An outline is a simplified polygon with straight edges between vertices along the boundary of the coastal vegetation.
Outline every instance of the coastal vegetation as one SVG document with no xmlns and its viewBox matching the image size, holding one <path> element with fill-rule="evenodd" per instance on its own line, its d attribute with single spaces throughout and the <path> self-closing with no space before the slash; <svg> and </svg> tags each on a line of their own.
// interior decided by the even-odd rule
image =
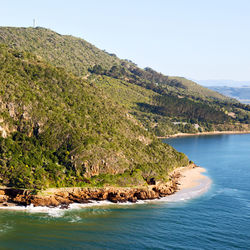
<svg viewBox="0 0 250 250">
<path fill-rule="evenodd" d="M 0 49 L 0 82 L 1 130 L 2 136 L 0 140 L 0 178 L 2 185 L 23 188 L 39 189 L 51 187 L 76 186 L 128 185 L 146 185 L 148 179 L 153 178 L 160 180 L 167 180 L 169 171 L 176 167 L 188 164 L 188 158 L 183 154 L 178 152 L 170 146 L 162 143 L 129 114 L 127 109 L 106 96 L 103 90 L 99 88 L 94 84 L 63 70 L 55 67 L 27 52 L 21 52 L 2 45 Z"/>
<path fill-rule="evenodd" d="M 13 187 L 35 189 L 45 189 L 49 187 L 60 187 L 73 186 L 88 187 L 149 185 L 151 179 L 167 181 L 169 172 L 175 168 L 189 164 L 188 158 L 168 145 L 162 143 L 155 136 L 166 136 L 180 132 L 189 133 L 218 130 L 249 130 L 250 114 L 249 106 L 241 104 L 235 100 L 200 86 L 194 82 L 184 78 L 166 76 L 150 68 L 142 69 L 129 60 L 121 60 L 115 55 L 99 49 L 82 39 L 69 36 L 64 36 L 45 28 L 20 28 L 0 27 L 0 34 L 0 123 L 0 184 Z"/>
<path fill-rule="evenodd" d="M 136 64 L 129 60 L 123 59 L 119 59 L 116 55 L 99 49 L 82 39 L 71 36 L 64 36 L 50 30 L 41 27 L 33 28 L 0 27 L 0 42 L 4 43 L 13 48 L 26 52 L 31 52 L 39 58 L 57 67 L 61 67 L 72 74 L 97 85 L 101 89 L 103 89 L 106 95 L 120 104 L 127 105 L 130 114 L 142 123 L 145 128 L 158 136 L 164 136 L 181 132 L 192 132 L 211 131 L 216 129 L 223 130 L 229 130 L 227 129 L 240 130 L 249 129 L 249 110 L 239 106 L 237 100 L 222 95 L 212 90 L 205 88 L 190 80 L 180 77 L 166 76 L 148 67 L 144 69 L 139 68 Z"/>
</svg>

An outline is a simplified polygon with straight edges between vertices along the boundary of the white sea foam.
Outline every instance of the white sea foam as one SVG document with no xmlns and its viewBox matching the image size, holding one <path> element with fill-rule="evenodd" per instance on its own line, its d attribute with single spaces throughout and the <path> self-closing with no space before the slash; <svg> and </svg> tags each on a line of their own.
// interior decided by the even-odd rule
<svg viewBox="0 0 250 250">
<path fill-rule="evenodd" d="M 212 182 L 211 179 L 206 176 L 205 177 L 205 178 L 199 180 L 198 185 L 197 185 L 194 187 L 190 188 L 186 188 L 179 191 L 172 195 L 161 198 L 160 201 L 175 202 L 183 201 L 187 200 L 192 199 L 201 195 L 207 191 L 210 187 Z"/>
<path fill-rule="evenodd" d="M 11 230 L 12 229 L 12 225 L 11 227 L 8 223 L 6 224 L 1 224 L 0 229 L 0 234 L 6 233 L 7 232 Z"/>
<path fill-rule="evenodd" d="M 79 216 L 71 216 L 71 218 L 69 222 L 74 223 L 81 221 L 83 219 Z"/>
<path fill-rule="evenodd" d="M 91 203 L 82 203 L 84 204 L 74 203 L 69 205 L 68 209 L 62 209 L 59 207 L 52 207 L 54 208 L 46 207 L 39 206 L 37 207 L 32 206 L 34 205 L 24 206 L 2 207 L 0 209 L 10 210 L 17 211 L 25 211 L 29 213 L 43 213 L 47 214 L 52 217 L 60 217 L 64 215 L 66 211 L 71 210 L 77 210 L 85 208 L 96 207 L 111 206 L 119 206 L 150 203 L 163 202 L 181 202 L 187 200 L 192 199 L 199 196 L 208 190 L 211 184 L 210 178 L 207 177 L 200 179 L 199 184 L 194 187 L 190 188 L 183 189 L 179 191 L 172 195 L 153 200 L 140 200 L 135 203 L 128 202 L 122 203 L 113 203 L 107 200 L 103 201 L 91 201 Z M 78 218 L 72 220 L 78 220 Z"/>
<path fill-rule="evenodd" d="M 32 205 L 28 205 L 30 206 L 18 206 L 4 207 L 0 207 L 1 210 L 7 210 L 18 211 L 22 211 L 30 213 L 45 213 L 52 217 L 60 217 L 64 214 L 64 210 L 60 209 L 60 207 L 53 207 L 55 208 L 45 207 L 39 206 L 35 207 Z"/>
</svg>

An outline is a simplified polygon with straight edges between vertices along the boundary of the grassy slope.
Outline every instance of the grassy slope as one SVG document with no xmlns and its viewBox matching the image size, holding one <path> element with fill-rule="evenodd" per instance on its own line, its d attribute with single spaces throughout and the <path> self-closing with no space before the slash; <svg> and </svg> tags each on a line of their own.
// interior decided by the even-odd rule
<svg viewBox="0 0 250 250">
<path fill-rule="evenodd" d="M 105 67 L 109 68 L 120 61 L 116 56 L 112 56 L 105 52 L 97 48 L 83 39 L 82 39 L 67 35 L 64 36 L 48 29 L 37 27 L 39 28 L 24 28 L 4 27 L 0 27 L 0 43 L 5 43 L 9 46 L 16 49 L 31 52 L 36 55 L 41 57 L 45 60 L 56 66 L 62 67 L 66 68 L 78 76 L 86 74 L 88 68 L 94 66 L 95 64 L 99 64 Z"/>
<path fill-rule="evenodd" d="M 230 99 L 228 97 L 221 94 L 217 92 L 210 89 L 204 87 L 200 85 L 193 81 L 187 79 L 183 77 L 172 76 L 168 77 L 171 79 L 175 79 L 179 81 L 185 86 L 186 86 L 190 93 L 190 94 L 195 95 L 197 95 L 198 92 L 200 94 L 198 95 L 205 99 L 206 98 L 211 98 L 218 99 L 224 101 L 230 101 Z"/>
<path fill-rule="evenodd" d="M 230 129 L 248 129 L 241 124 L 249 123 L 250 119 L 250 114 L 248 108 L 237 105 L 233 100 L 201 86 L 194 82 L 181 77 L 168 77 L 156 72 L 149 68 L 144 70 L 139 68 L 134 64 L 125 60 L 121 60 L 115 56 L 100 50 L 82 39 L 69 36 L 64 36 L 50 30 L 42 28 L 22 28 L 0 27 L 0 42 L 6 43 L 12 47 L 20 49 L 24 51 L 31 51 L 41 58 L 58 67 L 62 67 L 76 75 L 88 80 L 95 84 L 105 92 L 110 98 L 123 105 L 149 130 L 153 131 L 157 136 L 162 136 L 179 132 L 197 132 L 198 130 L 194 128 L 193 124 L 198 123 L 202 131 L 207 131 L 215 129 L 220 129 L 225 130 Z M 92 74 L 87 70 L 95 65 L 100 65 L 106 72 L 105 74 L 110 76 Z M 236 119 L 228 116 L 232 111 L 236 115 Z M 116 64 L 116 70 L 111 69 Z M 176 125 L 172 122 L 182 122 Z M 190 110 L 186 110 L 188 106 Z"/>
<path fill-rule="evenodd" d="M 4 27 L 0 27 L 0 42 L 8 44 L 8 46 L 22 50 L 28 51 L 40 56 L 49 62 L 56 66 L 67 68 L 70 71 L 80 76 L 87 74 L 89 68 L 95 65 L 100 65 L 107 69 L 111 68 L 114 65 L 122 65 L 125 61 L 118 58 L 114 55 L 112 55 L 99 49 L 82 39 L 66 35 L 61 35 L 48 29 L 38 27 L 36 28 L 24 28 Z M 214 91 L 210 90 L 184 78 L 176 77 L 169 77 L 175 79 L 185 85 L 186 89 L 185 92 L 189 92 L 198 96 L 217 98 L 223 100 L 230 99 Z M 173 91 L 183 92 L 181 88 L 169 88 Z M 125 63 L 129 66 L 135 66 L 131 63 Z"/>
<path fill-rule="evenodd" d="M 94 83 L 88 82 L 38 59 L 30 53 L 16 51 L 4 46 L 0 46 L 0 124 L 3 135 L 7 133 L 7 138 L 0 138 L 0 179 L 2 184 L 19 187 L 40 188 L 59 186 L 78 186 L 91 185 L 96 186 L 105 184 L 120 185 L 144 185 L 146 179 L 153 177 L 160 179 L 165 179 L 169 170 L 188 163 L 187 157 L 173 149 L 172 147 L 162 143 L 143 128 L 141 124 L 128 114 L 127 105 L 123 105 L 123 107 L 107 96 L 105 92 Z"/>
</svg>

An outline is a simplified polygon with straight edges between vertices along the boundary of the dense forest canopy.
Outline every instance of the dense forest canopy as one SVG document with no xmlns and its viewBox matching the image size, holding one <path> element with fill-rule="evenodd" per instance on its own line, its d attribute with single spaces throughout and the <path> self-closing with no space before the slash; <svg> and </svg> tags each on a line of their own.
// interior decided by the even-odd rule
<svg viewBox="0 0 250 250">
<path fill-rule="evenodd" d="M 148 178 L 167 180 L 169 171 L 176 167 L 188 164 L 188 158 L 167 145 L 160 142 L 155 136 L 165 136 L 181 132 L 197 132 L 219 130 L 249 130 L 250 116 L 249 105 L 244 105 L 235 100 L 203 87 L 194 82 L 181 77 L 166 76 L 148 67 L 143 70 L 129 60 L 119 59 L 116 55 L 100 50 L 83 39 L 61 35 L 45 28 L 22 28 L 0 27 L 0 104 L 1 108 L 0 121 L 0 182 L 5 185 L 38 189 L 57 186 L 139 185 L 146 185 Z"/>
<path fill-rule="evenodd" d="M 0 46 L 0 64 L 1 122 L 2 136 L 0 140 L 0 181 L 5 185 L 27 188 L 43 188 L 57 186 L 68 186 L 101 185 L 107 183 L 115 185 L 143 185 L 150 176 L 160 179 L 167 178 L 167 173 L 177 166 L 188 164 L 187 157 L 167 145 L 162 143 L 144 129 L 142 125 L 129 115 L 126 109 L 109 98 L 96 86 L 59 68 L 50 65 L 27 52 L 21 52 L 11 49 L 6 46 Z"/>
</svg>

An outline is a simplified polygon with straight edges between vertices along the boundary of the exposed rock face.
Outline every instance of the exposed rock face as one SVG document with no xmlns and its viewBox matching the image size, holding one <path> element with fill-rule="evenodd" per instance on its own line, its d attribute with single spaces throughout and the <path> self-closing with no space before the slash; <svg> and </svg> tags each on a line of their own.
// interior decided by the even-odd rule
<svg viewBox="0 0 250 250">
<path fill-rule="evenodd" d="M 27 190 L 10 189 L 6 188 L 0 189 L 0 205 L 5 205 L 6 207 L 9 203 L 19 205 L 28 205 L 32 204 L 35 206 L 40 206 L 55 207 L 59 206 L 62 208 L 67 208 L 69 204 L 74 203 L 88 203 L 92 200 L 108 200 L 115 203 L 120 202 L 136 202 L 137 200 L 156 199 L 175 193 L 178 189 L 178 181 L 179 175 L 175 174 L 168 183 L 160 183 L 143 187 L 116 187 L 94 188 L 69 188 L 53 189 L 45 191 L 40 194 L 32 194 L 32 192 Z"/>
<path fill-rule="evenodd" d="M 4 203 L 8 201 L 8 196 L 4 195 L 0 195 L 0 203 Z"/>
<path fill-rule="evenodd" d="M 168 195 L 173 194 L 176 190 L 175 188 L 167 185 L 163 185 L 158 187 L 159 186 L 136 188 L 104 188 L 100 189 L 86 188 L 78 188 L 68 191 L 59 191 L 49 195 L 35 195 L 28 192 L 19 193 L 15 192 L 9 192 L 9 190 L 1 190 L 0 189 L 1 193 L 6 192 L 2 195 L 0 195 L 0 205 L 4 203 L 9 202 L 15 203 L 18 205 L 28 205 L 32 204 L 35 206 L 42 206 L 55 207 L 61 205 L 68 205 L 72 203 L 87 203 L 92 201 L 90 200 L 108 200 L 115 203 L 120 202 L 128 202 L 126 201 L 135 202 L 138 200 L 155 199 Z"/>
<path fill-rule="evenodd" d="M 0 132 L 2 137 L 5 138 L 7 137 L 7 133 L 5 129 L 1 126 L 0 127 Z"/>
</svg>

